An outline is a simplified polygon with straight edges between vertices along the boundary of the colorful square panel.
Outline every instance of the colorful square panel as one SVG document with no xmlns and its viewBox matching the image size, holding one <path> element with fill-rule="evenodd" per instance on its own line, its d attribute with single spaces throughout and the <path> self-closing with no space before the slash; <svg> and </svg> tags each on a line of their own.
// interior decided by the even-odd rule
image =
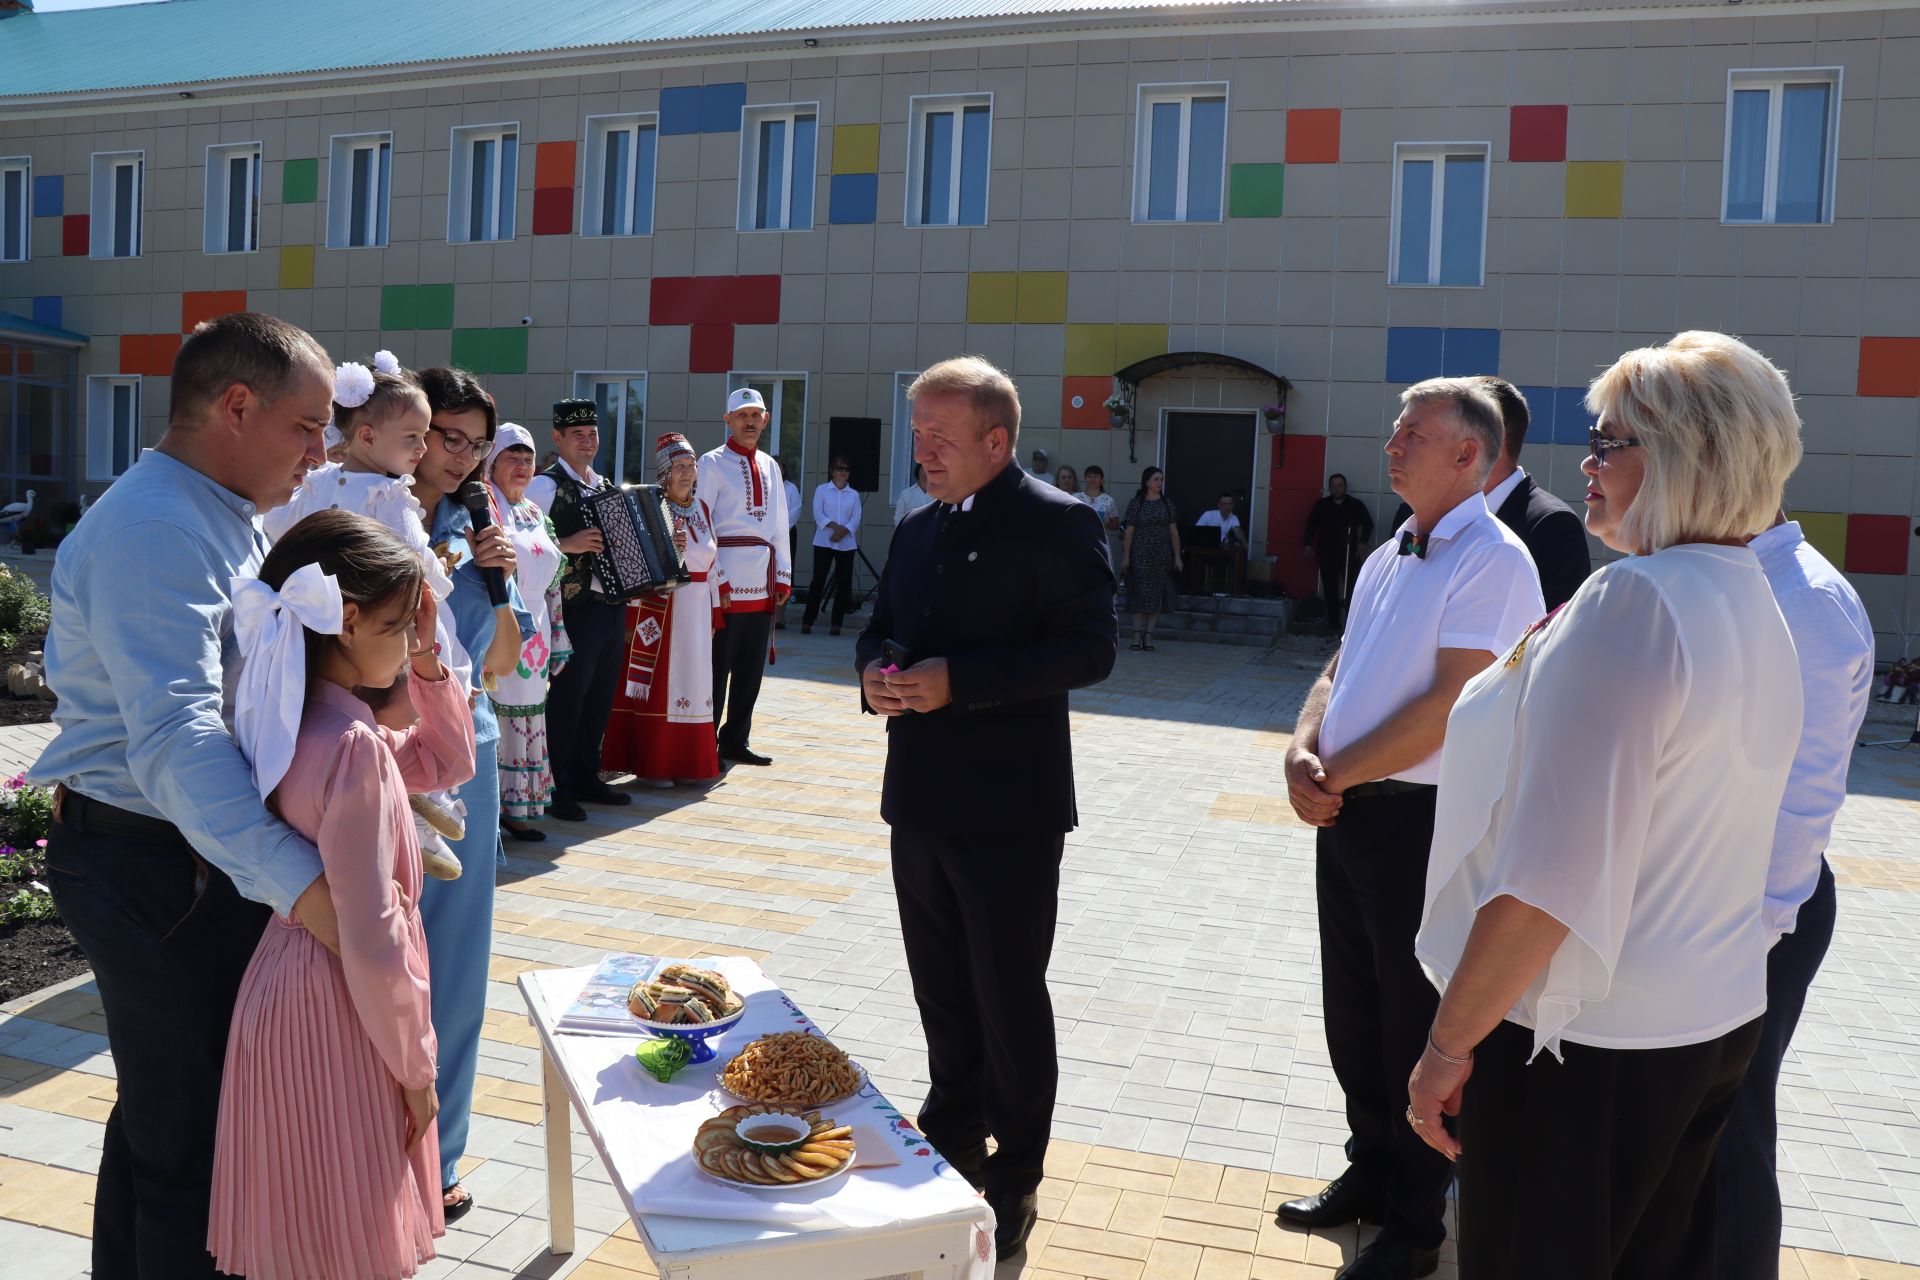
<svg viewBox="0 0 1920 1280">
<path fill-rule="evenodd" d="M 1303 492 L 1318 496 L 1324 483 L 1326 438 L 1322 436 L 1291 435 L 1276 438 L 1271 473 L 1271 486 L 1276 491 Z"/>
<path fill-rule="evenodd" d="M 691 324 L 730 325 L 734 322 L 737 296 L 737 278 L 733 276 L 697 276 L 689 279 L 689 306 Z"/>
<path fill-rule="evenodd" d="M 489 372 L 495 374 L 525 374 L 528 365 L 529 329 L 517 326 L 489 329 Z"/>
<path fill-rule="evenodd" d="M 1068 272 L 1023 271 L 1018 273 L 1016 321 L 1022 324 L 1044 323 L 1051 324 L 1065 323 L 1067 316 Z"/>
<path fill-rule="evenodd" d="M 33 216 L 38 217 L 58 217 L 64 215 L 64 178 L 59 175 L 44 175 L 35 178 L 33 186 Z"/>
<path fill-rule="evenodd" d="M 174 333 L 151 335 L 122 335 L 120 342 L 120 373 L 148 376 L 171 376 L 173 362 L 181 344 L 181 334 Z"/>
<path fill-rule="evenodd" d="M 739 132 L 741 126 L 742 110 L 746 101 L 747 87 L 744 81 L 706 85 L 701 93 L 700 113 L 700 127 L 702 132 L 713 133 Z"/>
<path fill-rule="evenodd" d="M 190 291 L 182 294 L 181 319 L 181 333 L 190 333 L 200 323 L 226 315 L 244 312 L 247 308 L 247 295 L 245 291 Z"/>
<path fill-rule="evenodd" d="M 970 272 L 968 279 L 967 322 L 971 324 L 1012 324 L 1017 319 L 1018 272 Z"/>
<path fill-rule="evenodd" d="M 1496 374 L 1499 367 L 1500 331 L 1496 329 L 1468 328 L 1448 328 L 1443 331 L 1442 376 L 1475 376 Z"/>
<path fill-rule="evenodd" d="M 1543 386 L 1520 386 L 1516 388 L 1526 401 L 1529 413 L 1526 443 L 1547 444 L 1553 442 L 1552 436 L 1556 404 L 1556 388 Z"/>
<path fill-rule="evenodd" d="M 37 323 L 57 328 L 63 327 L 63 298 L 59 296 L 35 296 L 32 302 L 31 318 Z"/>
<path fill-rule="evenodd" d="M 1598 422 L 1588 411 L 1585 404 L 1587 389 L 1583 387 L 1558 388 L 1554 394 L 1553 419 L 1554 423 L 1552 440 L 1555 444 L 1585 446 L 1589 444 L 1589 431 Z"/>
<path fill-rule="evenodd" d="M 693 277 L 660 277 L 656 276 L 650 283 L 649 323 L 656 325 L 675 325 L 690 324 L 694 321 L 693 306 Z"/>
<path fill-rule="evenodd" d="M 833 175 L 877 173 L 880 143 L 880 126 L 876 124 L 857 125 L 848 124 L 834 126 L 831 133 L 832 159 L 832 171 Z"/>
<path fill-rule="evenodd" d="M 1903 515 L 1850 514 L 1848 518 L 1844 570 L 1849 573 L 1906 574 L 1908 565 L 1908 550 L 1914 541 L 1911 519 Z"/>
<path fill-rule="evenodd" d="M 315 251 L 312 245 L 291 245 L 280 248 L 279 289 L 307 289 L 313 287 Z"/>
<path fill-rule="evenodd" d="M 1284 159 L 1287 164 L 1314 163 L 1338 163 L 1340 156 L 1340 108 L 1294 109 L 1287 111 L 1286 136 Z"/>
<path fill-rule="evenodd" d="M 1624 164 L 1618 161 L 1599 162 L 1570 162 L 1566 165 L 1565 186 L 1565 216 L 1572 218 L 1618 218 L 1622 217 Z"/>
<path fill-rule="evenodd" d="M 736 324 L 778 324 L 780 317 L 781 278 L 777 275 L 736 276 L 733 319 Z"/>
<path fill-rule="evenodd" d="M 387 331 L 403 331 L 417 328 L 417 287 L 412 285 L 384 285 L 381 291 L 380 329 Z"/>
<path fill-rule="evenodd" d="M 676 86 L 662 89 L 659 96 L 658 130 L 663 136 L 701 133 L 701 110 L 702 88 L 698 86 Z"/>
<path fill-rule="evenodd" d="M 1842 513 L 1795 511 L 1790 515 L 1800 526 L 1809 544 L 1835 566 L 1843 566 L 1846 562 L 1848 516 Z"/>
<path fill-rule="evenodd" d="M 532 229 L 533 235 L 567 235 L 572 233 L 575 191 L 572 186 L 537 189 L 534 194 Z"/>
<path fill-rule="evenodd" d="M 64 215 L 62 222 L 62 252 L 64 256 L 87 256 L 90 251 L 90 216 L 86 214 Z"/>
<path fill-rule="evenodd" d="M 539 143 L 536 148 L 535 186 L 537 190 L 572 188 L 574 184 L 577 142 L 569 141 Z"/>
<path fill-rule="evenodd" d="M 1568 107 L 1564 105 L 1551 106 L 1515 106 L 1511 108 L 1509 160 L 1513 162 L 1559 162 L 1565 160 L 1568 119 Z"/>
<path fill-rule="evenodd" d="M 493 355 L 491 330 L 483 328 L 457 328 L 452 331 L 451 350 L 451 362 L 454 367 L 477 373 L 489 373 Z"/>
<path fill-rule="evenodd" d="M 1152 356 L 1167 354 L 1169 349 L 1167 324 L 1120 324 L 1115 327 L 1115 369 L 1122 369 Z"/>
<path fill-rule="evenodd" d="M 1103 403 L 1112 393 L 1112 382 L 1109 376 L 1068 376 L 1063 379 L 1061 414 L 1061 427 L 1069 429 L 1109 429 L 1111 425 L 1109 413 Z"/>
<path fill-rule="evenodd" d="M 1920 397 L 1920 337 L 1862 337 L 1859 349 L 1857 394 L 1861 396 L 1886 397 Z"/>
<path fill-rule="evenodd" d="M 692 373 L 725 373 L 731 369 L 733 357 L 734 327 L 730 324 L 697 324 L 691 327 L 688 371 Z"/>
<path fill-rule="evenodd" d="M 447 330 L 453 328 L 454 298 L 455 285 L 449 284 L 429 284 L 416 286 L 414 296 L 414 327 L 423 330 Z"/>
<path fill-rule="evenodd" d="M 317 158 L 289 159 L 283 164 L 282 204 L 314 203 L 317 198 Z"/>
<path fill-rule="evenodd" d="M 1230 166 L 1229 217 L 1234 218 L 1278 218 L 1282 216 L 1284 178 L 1284 165 L 1277 163 L 1243 163 Z"/>
<path fill-rule="evenodd" d="M 1067 376 L 1110 377 L 1118 367 L 1115 362 L 1116 325 L 1108 324 L 1070 324 L 1066 326 L 1063 371 Z"/>
<path fill-rule="evenodd" d="M 1391 326 L 1388 330 L 1386 355 L 1385 380 L 1390 383 L 1415 383 L 1441 374 L 1443 354 L 1443 330 L 1436 327 Z"/>
<path fill-rule="evenodd" d="M 875 223 L 877 218 L 877 173 L 836 174 L 830 178 L 828 222 L 837 225 L 867 225 Z"/>
</svg>

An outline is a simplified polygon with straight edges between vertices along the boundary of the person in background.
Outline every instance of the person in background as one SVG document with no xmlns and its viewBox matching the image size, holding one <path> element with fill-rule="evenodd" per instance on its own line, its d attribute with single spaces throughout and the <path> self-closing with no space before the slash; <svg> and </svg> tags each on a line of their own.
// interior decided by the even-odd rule
<svg viewBox="0 0 1920 1280">
<path fill-rule="evenodd" d="M 1202 513 L 1195 523 L 1197 528 L 1217 528 L 1221 531 L 1220 542 L 1223 548 L 1239 547 L 1244 553 L 1246 545 L 1244 529 L 1235 511 L 1236 496 L 1228 490 L 1219 496 L 1217 507 Z"/>
<path fill-rule="evenodd" d="M 1477 379 L 1498 401 L 1503 415 L 1503 447 L 1487 483 L 1486 498 L 1499 519 L 1513 529 L 1527 546 L 1540 575 L 1545 606 L 1552 611 L 1567 602 L 1592 570 L 1584 521 L 1564 502 L 1535 483 L 1518 462 L 1530 420 L 1528 405 L 1519 390 L 1504 379 L 1484 375 Z"/>
<path fill-rule="evenodd" d="M 1143 473 L 1140 488 L 1128 505 L 1124 519 L 1120 572 L 1127 584 L 1127 602 L 1134 616 L 1134 638 L 1130 650 L 1154 651 L 1154 630 L 1160 613 L 1170 606 L 1174 592 L 1172 575 L 1183 570 L 1177 515 L 1172 501 L 1164 495 L 1165 474 L 1158 466 L 1148 466 Z"/>
<path fill-rule="evenodd" d="M 781 471 L 787 511 L 788 527 L 789 563 L 797 566 L 797 527 L 803 510 L 800 491 L 796 483 L 788 477 L 795 473 L 784 457 L 776 458 Z M 776 607 L 774 629 L 785 629 L 787 624 L 787 611 L 791 597 L 783 597 Z"/>
<path fill-rule="evenodd" d="M 1106 490 L 1104 471 L 1098 464 L 1086 466 L 1084 473 L 1084 500 L 1095 509 L 1102 522 L 1104 535 L 1108 541 L 1110 562 L 1117 565 L 1120 561 L 1112 536 L 1120 530 L 1121 525 L 1115 500 Z"/>
<path fill-rule="evenodd" d="M 1875 637 L 1862 600 L 1847 579 L 1807 541 L 1800 526 L 1782 513 L 1770 529 L 1748 540 L 1794 641 L 1803 698 L 1803 726 L 1774 830 L 1762 916 L 1768 938 L 1766 1008 L 1758 1045 L 1737 1093 L 1715 1164 L 1717 1174 L 1718 1280 L 1778 1280 L 1783 1213 L 1775 1164 L 1777 1153 L 1776 1100 L 1780 1071 L 1810 987 L 1832 940 L 1837 916 L 1835 880 L 1824 856 L 1835 816 L 1846 795 L 1850 758 L 1865 715 L 1874 677 Z"/>
<path fill-rule="evenodd" d="M 1054 485 L 1063 492 L 1076 497 L 1081 497 L 1078 475 L 1072 466 L 1064 463 L 1056 470 L 1054 477 Z"/>
<path fill-rule="evenodd" d="M 926 493 L 923 487 L 923 472 L 919 463 L 912 463 L 912 480 L 908 486 L 900 492 L 895 504 L 893 524 L 897 527 L 910 512 L 932 501 L 931 496 Z"/>
<path fill-rule="evenodd" d="M 1330 627 L 1337 633 L 1343 629 L 1352 592 L 1368 553 L 1374 530 L 1373 517 L 1363 502 L 1349 496 L 1347 477 L 1335 472 L 1327 480 L 1327 495 L 1316 500 L 1308 512 L 1303 541 L 1316 558 Z"/>
<path fill-rule="evenodd" d="M 1915 664 L 1904 658 L 1893 663 L 1886 674 L 1882 692 L 1875 700 L 1885 703 L 1900 705 L 1911 701 L 1914 693 Z"/>
<path fill-rule="evenodd" d="M 1050 456 L 1047 450 L 1040 448 L 1035 448 L 1031 454 L 1032 473 L 1035 478 L 1043 483 L 1051 485 L 1055 483 L 1053 473 L 1050 467 Z"/>
<path fill-rule="evenodd" d="M 845 616 L 852 604 L 852 576 L 862 509 L 861 495 L 849 486 L 850 462 L 844 457 L 835 457 L 830 466 L 830 481 L 817 487 L 812 506 L 815 525 L 813 578 L 802 622 L 802 634 L 809 634 L 816 618 L 831 574 L 834 597 L 830 634 L 838 637 Z"/>
</svg>

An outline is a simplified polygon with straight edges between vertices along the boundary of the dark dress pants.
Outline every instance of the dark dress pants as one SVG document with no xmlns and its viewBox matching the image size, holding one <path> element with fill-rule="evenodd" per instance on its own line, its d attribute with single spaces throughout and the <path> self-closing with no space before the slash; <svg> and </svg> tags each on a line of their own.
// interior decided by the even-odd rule
<svg viewBox="0 0 1920 1280">
<path fill-rule="evenodd" d="M 712 645 L 714 713 L 718 746 L 723 751 L 740 751 L 750 747 L 753 713 L 763 678 L 774 615 L 769 611 L 730 612 L 725 615 L 725 625 L 714 633 Z"/>
<path fill-rule="evenodd" d="M 1427 861 L 1433 832 L 1436 788 L 1423 787 L 1395 794 L 1348 797 L 1334 826 L 1318 830 L 1316 879 L 1323 975 L 1323 1011 L 1331 1065 L 1344 1092 L 1350 1133 L 1347 1151 L 1351 1167 L 1387 1201 L 1386 1227 L 1417 1247 L 1434 1247 L 1444 1239 L 1444 1200 L 1453 1165 L 1419 1139 L 1405 1120 L 1408 1078 L 1424 1049 L 1439 998 L 1414 957 L 1414 943 L 1423 910 Z"/>
<path fill-rule="evenodd" d="M 816 546 L 814 550 L 813 575 L 802 625 L 811 626 L 818 616 L 830 575 L 833 585 L 832 626 L 839 627 L 849 609 L 855 553 L 852 549 L 842 550 Z"/>
<path fill-rule="evenodd" d="M 1348 551 L 1338 547 L 1330 547 L 1325 549 L 1316 549 L 1322 591 L 1330 625 L 1336 629 L 1343 626 L 1354 586 L 1366 555 L 1358 549 Z"/>
<path fill-rule="evenodd" d="M 218 1108 L 227 1039 L 238 988 L 271 913 L 268 907 L 241 898 L 228 877 L 199 858 L 182 838 L 123 834 L 107 819 L 96 818 L 84 829 L 71 822 L 55 822 L 47 848 L 48 875 L 56 905 L 92 967 L 102 1002 L 117 1079 L 117 1098 L 105 1126 L 94 1211 L 93 1274 L 98 1280 L 186 1280 L 217 1275 L 206 1245 Z M 29 1274 L 32 1262 L 16 1259 Z"/>
<path fill-rule="evenodd" d="M 1053 943 L 1064 834 L 952 835 L 893 828 L 891 839 L 893 876 L 909 970 L 928 1048 L 930 1086 L 918 1123 L 932 1144 L 950 1159 L 975 1157 L 991 1134 L 998 1148 L 985 1164 L 986 1195 L 1003 1208 L 1040 1186 L 1058 1080 L 1054 1021 L 1045 977 Z"/>
<path fill-rule="evenodd" d="M 1782 1210 L 1777 1177 L 1777 1089 L 1782 1063 L 1805 1004 L 1808 990 L 1828 950 L 1836 925 L 1837 907 L 1834 877 L 1824 860 L 1816 888 L 1797 914 L 1794 931 L 1781 937 L 1768 954 L 1768 1009 L 1762 1021 L 1759 1044 L 1737 1093 L 1715 1166 L 1718 1185 L 1718 1277 L 1722 1280 L 1778 1280 Z"/>
<path fill-rule="evenodd" d="M 621 682 L 627 643 L 627 606 L 598 599 L 584 592 L 564 602 L 563 616 L 573 651 L 568 663 L 550 683 L 546 715 L 556 799 L 577 799 L 600 783 L 602 741 Z"/>
<path fill-rule="evenodd" d="M 1564 1063 L 1545 1050 L 1532 1060 L 1533 1031 L 1505 1021 L 1477 1047 L 1457 1126 L 1461 1146 L 1458 1256 L 1461 1276 L 1473 1280 L 1699 1280 L 1715 1275 L 1716 1148 L 1762 1028 L 1758 1018 L 1710 1042 L 1659 1049 L 1601 1049 L 1563 1041 Z"/>
</svg>

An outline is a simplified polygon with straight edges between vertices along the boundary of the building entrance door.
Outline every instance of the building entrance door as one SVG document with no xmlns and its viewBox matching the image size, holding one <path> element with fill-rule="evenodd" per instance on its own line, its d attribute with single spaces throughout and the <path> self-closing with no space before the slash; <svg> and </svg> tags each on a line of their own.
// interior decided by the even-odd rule
<svg viewBox="0 0 1920 1280">
<path fill-rule="evenodd" d="M 1167 474 L 1166 491 L 1174 500 L 1183 531 L 1190 528 L 1203 511 L 1217 507 L 1220 494 L 1231 492 L 1236 498 L 1236 514 L 1252 538 L 1252 491 L 1257 439 L 1257 415 L 1251 410 L 1216 411 L 1168 410 L 1163 441 L 1163 466 Z"/>
</svg>

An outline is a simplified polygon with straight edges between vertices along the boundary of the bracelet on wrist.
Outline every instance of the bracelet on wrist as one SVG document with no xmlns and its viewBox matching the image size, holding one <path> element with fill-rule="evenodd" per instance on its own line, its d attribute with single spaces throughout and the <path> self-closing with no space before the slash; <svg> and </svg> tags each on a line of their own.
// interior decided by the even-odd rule
<svg viewBox="0 0 1920 1280">
<path fill-rule="evenodd" d="M 1471 1064 L 1474 1056 L 1471 1049 L 1462 1057 L 1453 1056 L 1440 1049 L 1434 1039 L 1430 1029 L 1428 1040 L 1428 1049 L 1444 1062 L 1450 1065 L 1463 1066 Z"/>
</svg>

